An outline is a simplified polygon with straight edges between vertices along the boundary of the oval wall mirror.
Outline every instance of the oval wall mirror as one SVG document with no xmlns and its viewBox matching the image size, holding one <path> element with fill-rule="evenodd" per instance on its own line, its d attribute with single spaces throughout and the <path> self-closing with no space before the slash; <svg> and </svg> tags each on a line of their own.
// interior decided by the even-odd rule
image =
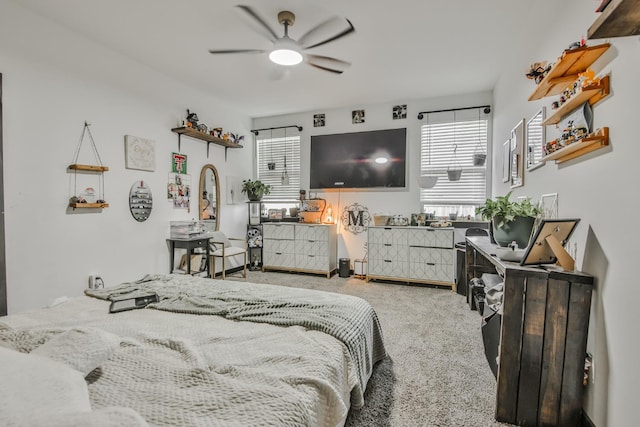
<svg viewBox="0 0 640 427">
<path fill-rule="evenodd" d="M 142 181 L 135 181 L 131 188 L 129 199 L 130 210 L 133 217 L 140 222 L 146 221 L 149 217 L 152 209 L 152 194 L 150 188 Z"/>
<path fill-rule="evenodd" d="M 200 198 L 199 207 L 199 218 L 205 225 L 206 230 L 211 231 L 215 231 L 219 229 L 219 180 L 216 168 L 212 164 L 208 164 L 202 167 L 200 176 L 199 193 Z"/>
</svg>

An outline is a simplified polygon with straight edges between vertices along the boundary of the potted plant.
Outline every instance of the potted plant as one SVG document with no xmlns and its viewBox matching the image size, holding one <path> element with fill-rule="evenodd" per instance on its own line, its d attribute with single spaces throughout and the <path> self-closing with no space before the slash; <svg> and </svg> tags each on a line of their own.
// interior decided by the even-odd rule
<svg viewBox="0 0 640 427">
<path fill-rule="evenodd" d="M 271 190 L 271 186 L 260 181 L 248 179 L 243 181 L 242 192 L 247 194 L 250 201 L 260 201 L 264 195 L 269 194 Z"/>
<path fill-rule="evenodd" d="M 481 215 L 483 219 L 490 220 L 492 224 L 492 234 L 495 241 L 499 246 L 506 247 L 514 241 L 517 243 L 519 248 L 523 249 L 528 246 L 529 241 L 535 220 L 539 213 L 539 208 L 531 204 L 531 200 L 527 198 L 520 201 L 511 201 L 510 197 L 512 193 L 511 191 L 504 196 L 498 196 L 495 200 L 487 199 L 484 205 L 476 208 L 476 214 Z"/>
</svg>

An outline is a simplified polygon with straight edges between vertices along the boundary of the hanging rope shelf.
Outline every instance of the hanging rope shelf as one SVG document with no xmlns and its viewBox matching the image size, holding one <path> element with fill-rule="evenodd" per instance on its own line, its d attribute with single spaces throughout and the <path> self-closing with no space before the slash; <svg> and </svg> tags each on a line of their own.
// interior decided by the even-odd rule
<svg viewBox="0 0 640 427">
<path fill-rule="evenodd" d="M 78 145 L 74 154 L 73 163 L 67 168 L 74 171 L 74 196 L 70 197 L 69 206 L 74 209 L 79 208 L 105 208 L 110 206 L 104 201 L 104 172 L 108 171 L 109 167 L 102 164 L 97 148 L 89 127 L 90 125 L 85 120 L 83 131 Z M 96 200 L 90 202 L 83 196 L 78 194 L 77 185 L 77 177 L 78 171 L 82 172 L 99 173 L 99 192 Z M 93 165 L 81 164 L 77 163 L 85 135 L 88 135 L 89 141 L 97 164 Z"/>
</svg>

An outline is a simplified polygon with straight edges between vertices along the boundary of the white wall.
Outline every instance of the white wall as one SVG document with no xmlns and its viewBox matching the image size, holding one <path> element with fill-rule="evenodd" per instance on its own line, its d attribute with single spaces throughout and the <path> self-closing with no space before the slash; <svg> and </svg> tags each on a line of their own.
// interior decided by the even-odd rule
<svg viewBox="0 0 640 427">
<path fill-rule="evenodd" d="M 26 11 L 12 2 L 1 0 L 0 8 L 0 71 L 3 75 L 5 208 L 8 310 L 12 313 L 45 305 L 57 297 L 79 295 L 86 286 L 89 274 L 100 274 L 108 286 L 140 278 L 147 273 L 168 273 L 169 255 L 165 240 L 169 235 L 169 221 L 197 218 L 197 198 L 192 198 L 191 211 L 173 209 L 166 195 L 168 174 L 171 170 L 171 153 L 178 150 L 177 135 L 171 132 L 187 108 L 197 112 L 202 122 L 246 134 L 251 125 L 248 117 L 236 111 L 230 111 L 219 101 L 153 71 L 131 59 L 119 55 L 61 27 Z M 205 142 L 183 137 L 181 152 L 188 155 L 188 171 L 196 195 L 201 167 L 209 162 L 217 167 L 221 182 L 221 227 L 230 235 L 244 236 L 247 216 L 245 204 L 226 206 L 226 176 L 233 175 L 243 178 L 251 175 L 251 138 L 247 148 L 230 150 L 225 164 L 223 147 L 212 145 L 207 159 Z M 102 162 L 111 169 L 105 174 L 105 199 L 111 206 L 101 211 L 69 210 L 67 204 L 74 191 L 74 175 L 66 171 L 81 137 L 84 120 L 89 122 Z M 126 134 L 156 140 L 156 171 L 149 172 L 126 169 L 124 161 L 124 138 Z M 154 203 L 150 219 L 142 223 L 135 221 L 129 212 L 128 197 L 131 184 L 143 179 L 153 191 Z M 78 163 L 95 163 L 86 139 Z M 98 179 L 87 182 L 97 188 Z"/>
<path fill-rule="evenodd" d="M 515 190 L 514 196 L 527 195 L 537 200 L 541 194 L 558 192 L 559 196 L 559 217 L 581 217 L 581 222 L 572 240 L 578 247 L 577 267 L 596 277 L 589 331 L 588 350 L 594 357 L 595 367 L 585 400 L 586 412 L 597 426 L 622 427 L 632 425 L 637 418 L 640 375 L 637 364 L 640 347 L 637 330 L 640 320 L 637 304 L 640 299 L 640 288 L 637 284 L 637 255 L 633 249 L 640 235 L 633 219 L 638 212 L 638 203 L 635 197 L 639 180 L 635 173 L 640 152 L 637 127 L 639 112 L 640 84 L 636 73 L 640 66 L 640 45 L 638 37 L 610 38 L 612 46 L 593 67 L 597 75 L 611 74 L 612 95 L 594 107 L 594 127 L 609 126 L 611 146 L 561 165 L 548 164 L 525 175 L 525 186 Z M 566 13 L 559 9 L 548 16 L 557 18 L 544 23 L 529 44 L 513 55 L 494 91 L 494 160 L 512 128 L 519 119 L 531 117 L 543 104 L 549 113 L 552 98 L 531 102 L 526 101 L 534 89 L 534 83 L 523 76 L 530 64 L 540 60 L 554 61 L 571 42 L 579 40 L 596 18 L 595 3 L 572 0 L 565 2 Z M 499 178 L 500 161 L 496 161 L 494 171 L 493 190 L 495 194 L 505 194 L 509 189 Z M 606 40 L 588 40 L 586 44 L 597 45 Z M 624 225 L 620 219 L 632 219 Z M 546 129 L 556 133 L 552 125 Z"/>
<path fill-rule="evenodd" d="M 295 125 L 303 125 L 303 131 L 299 133 L 301 137 L 301 177 L 302 189 L 309 189 L 310 139 L 312 135 L 356 132 L 407 127 L 407 166 L 408 172 L 406 190 L 334 190 L 312 193 L 327 200 L 327 204 L 331 204 L 335 215 L 342 213 L 344 208 L 355 203 L 366 207 L 370 213 L 400 214 L 405 216 L 422 211 L 419 199 L 419 188 L 416 180 L 420 172 L 420 127 L 424 120 L 417 120 L 417 112 L 454 108 L 488 105 L 492 103 L 491 93 L 487 92 L 458 96 L 413 100 L 399 100 L 382 104 L 364 105 L 355 105 L 339 109 L 329 109 L 272 117 L 257 118 L 253 120 L 253 127 L 258 129 L 272 127 Z M 346 257 L 354 260 L 363 257 L 365 252 L 366 232 L 354 234 L 339 227 L 338 258 Z M 407 104 L 407 118 L 394 120 L 392 116 L 392 107 L 400 104 Z M 365 123 L 352 124 L 351 112 L 357 109 L 365 109 Z M 313 127 L 313 114 L 325 113 L 326 123 L 324 127 Z"/>
</svg>

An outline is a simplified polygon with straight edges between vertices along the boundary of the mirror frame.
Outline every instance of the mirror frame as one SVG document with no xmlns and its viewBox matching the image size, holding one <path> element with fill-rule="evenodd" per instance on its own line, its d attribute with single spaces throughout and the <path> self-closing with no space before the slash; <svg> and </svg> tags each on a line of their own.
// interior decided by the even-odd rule
<svg viewBox="0 0 640 427">
<path fill-rule="evenodd" d="M 199 185 L 198 202 L 198 216 L 201 221 L 202 219 L 202 211 L 200 208 L 200 201 L 202 197 L 203 192 L 206 188 L 205 186 L 206 174 L 207 170 L 212 170 L 215 180 L 215 184 L 216 195 L 215 199 L 216 207 L 216 218 L 215 231 L 219 230 L 220 222 L 220 185 L 219 176 L 217 170 L 215 166 L 211 164 L 207 164 L 202 167 L 200 175 Z"/>
</svg>

